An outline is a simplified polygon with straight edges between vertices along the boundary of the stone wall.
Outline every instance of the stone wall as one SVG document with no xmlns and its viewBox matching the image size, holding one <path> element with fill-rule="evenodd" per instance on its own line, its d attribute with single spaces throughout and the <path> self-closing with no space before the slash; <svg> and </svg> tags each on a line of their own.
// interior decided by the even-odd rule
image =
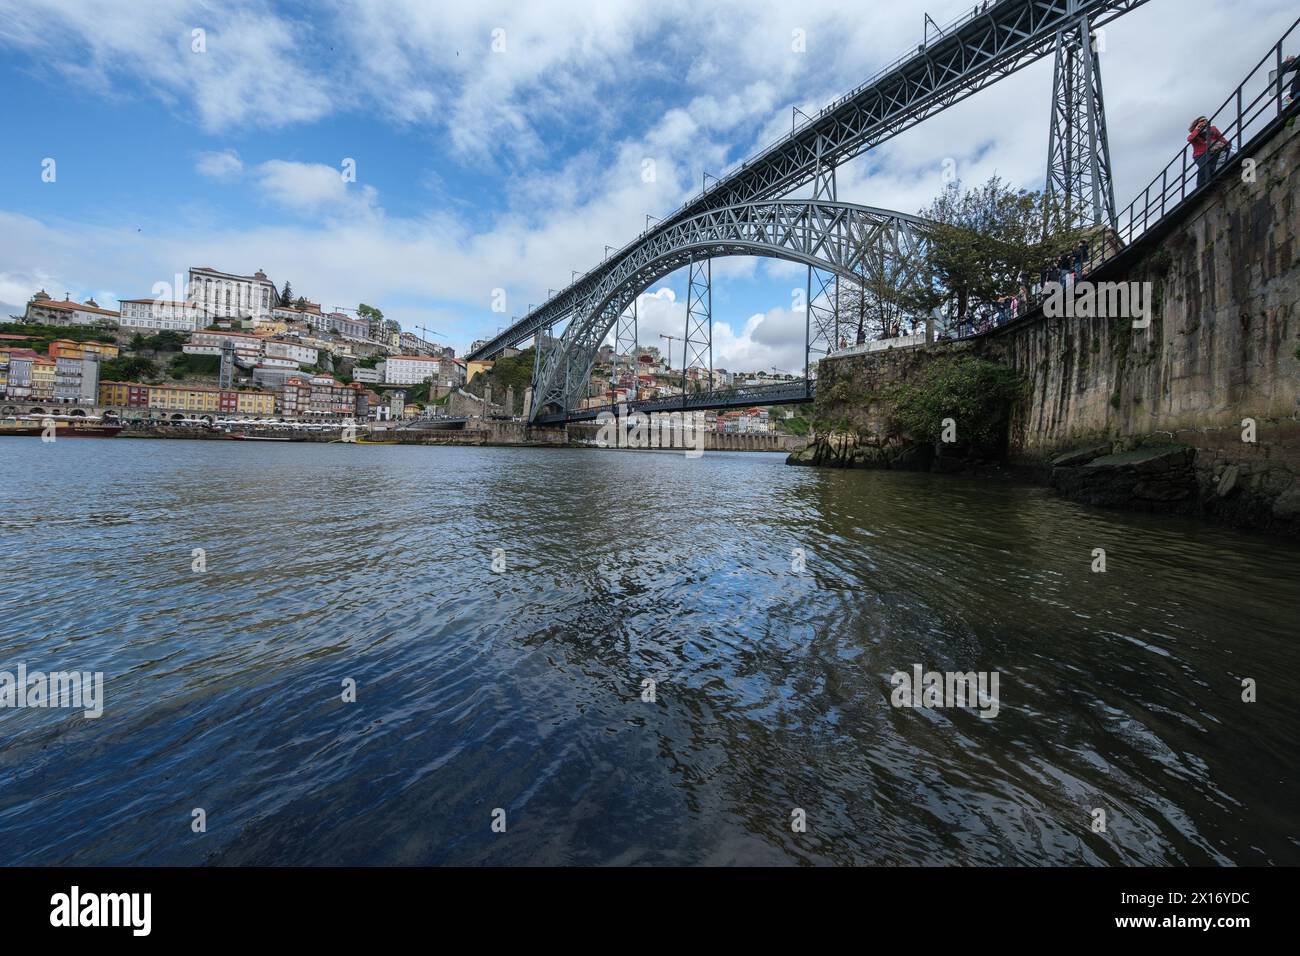
<svg viewBox="0 0 1300 956">
<path fill-rule="evenodd" d="M 1244 181 L 1240 162 L 1126 253 L 1089 277 L 1095 281 L 1151 282 L 1155 297 L 1149 328 L 1134 329 L 1131 318 L 1047 318 L 1039 312 L 978 341 L 823 360 L 820 366 L 816 417 L 821 427 L 853 436 L 806 450 L 800 463 L 931 468 L 933 453 L 920 461 L 887 432 L 890 386 L 918 375 L 935 356 L 963 350 L 1013 367 L 1028 384 L 1027 395 L 1010 410 L 1008 461 L 1041 474 L 1064 494 L 1097 504 L 1210 515 L 1241 525 L 1300 535 L 1300 427 L 1297 385 L 1300 381 L 1300 140 L 1294 118 L 1246 157 L 1254 160 L 1255 182 Z"/>
</svg>

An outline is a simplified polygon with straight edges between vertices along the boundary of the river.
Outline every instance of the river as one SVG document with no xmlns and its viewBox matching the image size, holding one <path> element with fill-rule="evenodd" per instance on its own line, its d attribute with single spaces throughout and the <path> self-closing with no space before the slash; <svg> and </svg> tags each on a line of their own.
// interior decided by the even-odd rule
<svg viewBox="0 0 1300 956">
<path fill-rule="evenodd" d="M 1096 511 L 1017 483 L 924 475 L 787 468 L 779 455 L 539 449 L 15 438 L 0 440 L 0 670 L 103 672 L 102 717 L 67 708 L 0 708 L 0 844 L 5 864 L 648 864 L 1300 864 L 1300 646 L 1295 638 L 1300 546 L 1186 520 Z M 997 716 L 968 707 L 895 708 L 891 675 L 923 670 L 997 673 Z M 1257 701 L 1243 702 L 1243 678 L 1255 681 Z"/>
</svg>

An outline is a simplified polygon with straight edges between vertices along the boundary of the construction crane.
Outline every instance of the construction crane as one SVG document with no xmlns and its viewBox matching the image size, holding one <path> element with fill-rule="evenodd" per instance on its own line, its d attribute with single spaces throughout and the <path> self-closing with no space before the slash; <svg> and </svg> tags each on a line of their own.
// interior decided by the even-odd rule
<svg viewBox="0 0 1300 956">
<path fill-rule="evenodd" d="M 679 337 L 660 333 L 659 338 L 668 340 L 668 359 L 667 361 L 669 372 L 671 372 L 671 354 L 672 342 L 676 340 L 683 340 Z"/>
</svg>

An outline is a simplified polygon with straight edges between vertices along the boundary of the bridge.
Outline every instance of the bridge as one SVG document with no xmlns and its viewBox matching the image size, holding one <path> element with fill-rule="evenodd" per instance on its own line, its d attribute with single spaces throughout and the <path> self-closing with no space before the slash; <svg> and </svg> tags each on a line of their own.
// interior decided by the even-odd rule
<svg viewBox="0 0 1300 956">
<path fill-rule="evenodd" d="M 903 213 L 837 201 L 835 168 L 1050 53 L 1054 60 L 1045 197 L 1049 209 L 1068 224 L 1100 227 L 1089 267 L 1111 257 L 1196 189 L 1186 149 L 1124 210 L 1116 210 L 1096 30 L 1148 0 L 1000 0 L 980 4 L 956 21 L 928 33 L 920 45 L 744 163 L 467 355 L 470 360 L 491 358 L 531 337 L 537 344 L 527 417 L 538 424 L 591 419 L 601 410 L 582 407 L 598 348 L 613 331 L 616 356 L 636 350 L 638 296 L 656 281 L 681 268 L 689 270 L 681 394 L 634 404 L 646 412 L 794 403 L 814 398 L 816 360 L 834 351 L 840 339 L 837 284 L 850 282 L 873 301 L 888 299 L 910 283 L 928 282 L 929 221 Z M 739 255 L 780 258 L 807 266 L 804 379 L 761 388 L 713 389 L 711 259 Z M 1241 85 L 1213 118 L 1238 148 L 1258 126 L 1282 113 L 1282 86 L 1273 78 L 1247 103 Z M 1295 24 L 1251 73 L 1281 74 L 1283 43 L 1296 28 Z M 700 394 L 688 394 L 689 370 L 704 370 L 711 386 Z M 811 199 L 790 198 L 789 194 L 811 185 Z"/>
</svg>

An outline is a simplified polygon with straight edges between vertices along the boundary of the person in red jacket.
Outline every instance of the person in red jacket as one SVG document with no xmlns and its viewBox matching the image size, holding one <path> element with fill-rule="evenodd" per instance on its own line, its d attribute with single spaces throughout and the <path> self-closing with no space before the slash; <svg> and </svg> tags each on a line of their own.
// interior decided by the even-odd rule
<svg viewBox="0 0 1300 956">
<path fill-rule="evenodd" d="M 1197 188 L 1204 186 L 1213 176 L 1218 167 L 1229 156 L 1229 143 L 1215 126 L 1211 125 L 1207 117 L 1199 116 L 1189 128 L 1188 142 L 1192 144 L 1194 160 L 1198 169 Z"/>
</svg>

